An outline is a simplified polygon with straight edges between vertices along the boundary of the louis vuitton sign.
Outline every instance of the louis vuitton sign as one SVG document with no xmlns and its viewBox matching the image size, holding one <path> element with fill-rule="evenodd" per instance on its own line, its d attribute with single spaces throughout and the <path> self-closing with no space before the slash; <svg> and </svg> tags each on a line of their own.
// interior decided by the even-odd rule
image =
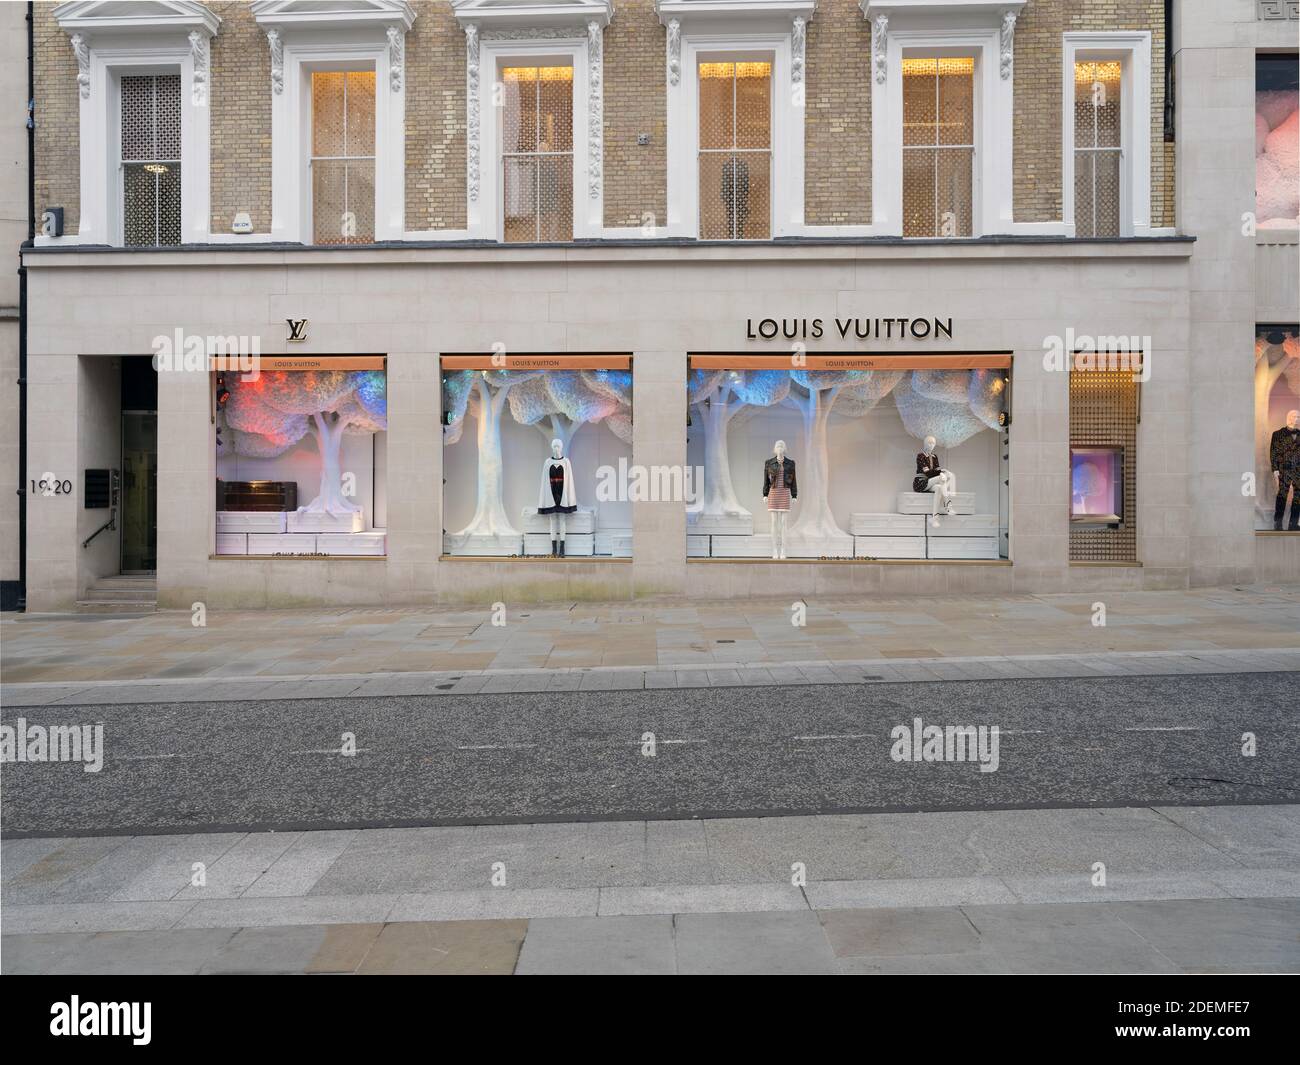
<svg viewBox="0 0 1300 1065">
<path fill-rule="evenodd" d="M 802 341 L 828 338 L 842 341 L 951 339 L 953 335 L 951 318 L 910 318 L 900 317 L 874 318 L 836 318 L 827 321 L 821 318 L 780 318 L 746 319 L 746 340 L 777 340 Z"/>
</svg>

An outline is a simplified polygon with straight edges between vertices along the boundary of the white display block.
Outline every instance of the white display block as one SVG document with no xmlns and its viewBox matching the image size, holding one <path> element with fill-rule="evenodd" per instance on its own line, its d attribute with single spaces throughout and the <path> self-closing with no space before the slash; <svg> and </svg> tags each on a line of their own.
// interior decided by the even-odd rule
<svg viewBox="0 0 1300 1065">
<path fill-rule="evenodd" d="M 999 559 L 998 538 L 992 537 L 943 536 L 927 539 L 928 558 L 933 559 Z"/>
<path fill-rule="evenodd" d="M 903 514 L 931 514 L 934 507 L 934 493 L 901 492 L 898 496 L 898 513 Z M 953 502 L 952 513 L 958 515 L 974 514 L 975 501 L 973 492 L 957 492 L 952 495 Z"/>
<path fill-rule="evenodd" d="M 994 515 L 957 514 L 959 515 L 939 515 L 936 525 L 931 519 L 926 519 L 926 532 L 929 537 L 997 537 L 999 532 L 998 517 Z"/>
<path fill-rule="evenodd" d="M 523 554 L 523 536 L 498 536 L 474 534 L 445 534 L 443 540 L 444 554 L 456 556 L 514 556 Z"/>
<path fill-rule="evenodd" d="M 813 538 L 788 536 L 784 539 L 787 559 L 816 559 L 824 557 L 854 558 L 854 541 L 853 536 L 846 535 L 838 537 Z M 772 558 L 772 537 L 768 532 L 747 537 L 741 536 L 712 536 L 712 557 Z"/>
<path fill-rule="evenodd" d="M 245 533 L 249 532 L 270 533 L 282 533 L 286 531 L 286 512 L 220 511 L 216 511 L 216 533 Z"/>
<path fill-rule="evenodd" d="M 273 534 L 249 533 L 247 553 L 257 555 L 286 554 L 313 554 L 317 552 L 316 535 L 311 533 L 287 533 Z"/>
<path fill-rule="evenodd" d="M 754 534 L 754 519 L 752 515 L 738 516 L 716 515 L 704 515 L 698 512 L 687 512 L 687 526 L 688 534 L 733 535 L 749 536 Z"/>
<path fill-rule="evenodd" d="M 595 532 L 595 511 L 591 508 L 580 507 L 576 512 L 564 516 L 566 534 L 576 533 L 589 534 Z M 551 516 L 539 514 L 536 507 L 522 509 L 522 528 L 524 533 L 549 534 Z"/>
<path fill-rule="evenodd" d="M 287 531 L 291 533 L 358 533 L 364 531 L 364 517 L 361 511 L 338 515 L 326 513 L 313 513 L 298 511 L 287 514 Z"/>
<path fill-rule="evenodd" d="M 594 535 L 594 551 L 597 556 L 623 558 L 632 556 L 632 531 L 628 529 L 597 531 Z"/>
<path fill-rule="evenodd" d="M 217 555 L 244 555 L 248 553 L 248 537 L 246 533 L 234 533 L 218 532 L 216 536 L 215 551 Z"/>
<path fill-rule="evenodd" d="M 332 534 L 323 533 L 316 536 L 317 552 L 335 555 L 351 555 L 382 556 L 386 554 L 386 533 L 381 530 L 356 533 Z"/>
<path fill-rule="evenodd" d="M 718 558 L 758 558 L 765 557 L 770 559 L 772 551 L 772 539 L 770 534 L 756 534 L 751 536 L 715 536 L 711 538 L 711 556 Z"/>
<path fill-rule="evenodd" d="M 919 536 L 923 538 L 925 534 L 925 517 L 919 514 L 905 513 L 896 514 L 886 513 L 851 513 L 850 518 L 850 531 L 855 537 Z"/>
<path fill-rule="evenodd" d="M 580 534 L 570 534 L 566 532 L 565 542 L 565 556 L 592 556 L 594 551 L 594 535 L 590 533 Z M 550 556 L 552 543 L 549 534 L 533 533 L 526 533 L 524 537 L 525 553 L 530 556 Z"/>
<path fill-rule="evenodd" d="M 923 534 L 914 536 L 858 536 L 854 537 L 855 549 L 855 557 L 862 558 L 891 559 L 926 559 L 926 540 Z"/>
<path fill-rule="evenodd" d="M 687 557 L 710 557 L 710 535 L 696 535 L 688 533 L 686 538 L 687 542 Z"/>
</svg>

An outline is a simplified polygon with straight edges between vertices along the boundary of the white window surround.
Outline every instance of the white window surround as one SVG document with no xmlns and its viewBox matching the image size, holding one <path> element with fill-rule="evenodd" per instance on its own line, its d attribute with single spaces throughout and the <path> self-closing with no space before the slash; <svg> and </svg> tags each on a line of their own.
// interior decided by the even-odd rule
<svg viewBox="0 0 1300 1065">
<path fill-rule="evenodd" d="M 815 12 L 815 0 L 657 0 L 656 9 L 661 23 L 666 27 L 667 139 L 667 220 L 659 220 L 655 229 L 613 230 L 610 235 L 697 238 L 699 202 L 698 150 L 699 142 L 699 62 L 770 58 L 772 62 L 772 141 L 771 238 L 826 232 L 830 227 L 806 227 L 804 223 L 804 155 L 805 151 L 804 56 L 806 29 Z"/>
<path fill-rule="evenodd" d="M 1152 231 L 1151 223 L 1151 34 L 1147 31 L 1115 31 L 1111 32 L 1068 32 L 1063 35 L 1062 164 L 1062 211 L 1065 236 L 1075 238 L 1074 165 L 1074 69 L 1077 61 L 1118 60 L 1121 64 L 1121 144 L 1120 237 L 1146 236 L 1170 231 Z"/>
<path fill-rule="evenodd" d="M 209 44 L 221 21 L 206 5 L 192 2 L 150 2 L 125 5 L 97 0 L 61 4 L 52 14 L 67 34 L 79 68 L 79 232 L 58 237 L 37 236 L 37 245 L 84 244 L 122 245 L 122 190 L 120 172 L 120 80 L 123 75 L 180 74 L 182 86 L 181 143 L 181 242 L 204 242 L 208 239 L 210 194 L 209 151 Z M 38 211 L 59 204 L 37 204 Z"/>
<path fill-rule="evenodd" d="M 251 5 L 256 20 L 266 34 L 271 56 L 271 82 L 265 87 L 271 98 L 272 132 L 272 222 L 270 235 L 213 234 L 213 239 L 223 242 L 268 241 L 311 244 L 312 187 L 308 159 L 311 143 L 311 73 L 328 70 L 374 70 L 376 75 L 375 114 L 375 241 L 391 241 L 405 238 L 405 35 L 416 15 L 406 0 L 360 0 L 326 5 L 305 0 L 258 0 Z"/>
<path fill-rule="evenodd" d="M 501 146 L 500 70 L 507 65 L 570 65 L 573 70 L 573 239 L 593 239 L 607 235 L 603 220 L 603 32 L 613 15 L 612 0 L 556 0 L 546 3 L 533 0 L 452 0 L 453 11 L 466 36 L 467 161 L 467 230 L 460 231 L 407 232 L 408 239 L 444 240 L 469 238 L 502 242 L 504 225 Z"/>
<path fill-rule="evenodd" d="M 1014 24 L 1023 2 L 983 3 L 970 0 L 860 0 L 860 6 L 872 27 L 872 234 L 888 236 L 902 236 L 902 178 L 903 132 L 902 60 L 906 58 L 974 56 L 975 140 L 972 181 L 972 237 L 1044 231 L 1044 227 L 1019 225 L 1013 221 L 1013 144 Z M 1060 232 L 1060 227 L 1052 223 L 1047 232 Z"/>
</svg>

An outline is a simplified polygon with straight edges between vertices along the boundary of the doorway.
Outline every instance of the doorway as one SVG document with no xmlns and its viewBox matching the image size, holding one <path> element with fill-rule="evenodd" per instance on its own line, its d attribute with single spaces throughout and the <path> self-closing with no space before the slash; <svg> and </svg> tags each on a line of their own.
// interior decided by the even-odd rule
<svg viewBox="0 0 1300 1065">
<path fill-rule="evenodd" d="M 122 358 L 121 433 L 121 470 L 120 503 L 121 510 L 120 569 L 121 574 L 154 574 L 157 568 L 157 377 L 149 356 Z"/>
</svg>

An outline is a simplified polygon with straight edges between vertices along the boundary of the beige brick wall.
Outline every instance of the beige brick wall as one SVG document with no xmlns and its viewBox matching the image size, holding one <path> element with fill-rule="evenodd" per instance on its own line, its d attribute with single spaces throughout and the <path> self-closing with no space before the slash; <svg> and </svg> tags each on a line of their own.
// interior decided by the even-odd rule
<svg viewBox="0 0 1300 1065">
<path fill-rule="evenodd" d="M 806 50 L 805 144 L 805 221 L 809 224 L 870 224 L 871 217 L 871 31 L 855 0 L 821 0 L 808 30 Z"/>
<path fill-rule="evenodd" d="M 271 232 L 271 107 L 269 46 L 264 32 L 256 25 L 250 8 L 242 3 L 210 3 L 221 19 L 219 31 L 211 42 L 210 187 L 211 225 L 214 233 L 229 233 L 235 213 L 247 210 L 256 233 Z"/>
<path fill-rule="evenodd" d="M 1062 215 L 1062 147 L 1061 142 L 1062 72 L 1062 33 L 1072 31 L 1151 29 L 1152 226 L 1173 225 L 1173 157 L 1163 142 L 1164 72 L 1164 45 L 1163 0 L 1034 0 L 1023 8 L 1015 32 L 1014 219 L 1024 222 L 1059 221 Z"/>
<path fill-rule="evenodd" d="M 616 4 L 616 14 L 604 35 L 604 223 L 610 227 L 642 226 L 646 215 L 653 215 L 656 225 L 666 224 L 666 53 L 665 30 L 655 13 L 653 0 L 623 0 Z M 649 145 L 637 145 L 639 133 L 650 136 Z"/>
<path fill-rule="evenodd" d="M 406 38 L 406 225 L 411 230 L 463 229 L 466 225 L 466 145 L 465 36 L 453 17 L 449 3 L 418 0 L 413 5 L 418 15 Z"/>
<path fill-rule="evenodd" d="M 76 234 L 79 227 L 79 98 L 76 78 L 79 70 L 68 39 L 52 16 L 56 3 L 39 1 L 34 7 L 36 130 L 35 205 L 38 216 L 47 206 L 65 207 L 65 234 Z"/>
</svg>

